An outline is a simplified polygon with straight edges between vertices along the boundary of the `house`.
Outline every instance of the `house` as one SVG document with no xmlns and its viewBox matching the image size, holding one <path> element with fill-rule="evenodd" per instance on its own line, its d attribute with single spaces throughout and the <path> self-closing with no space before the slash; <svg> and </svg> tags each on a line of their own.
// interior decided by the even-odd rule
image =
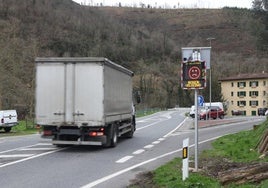
<svg viewBox="0 0 268 188">
<path fill-rule="evenodd" d="M 258 115 L 258 108 L 268 108 L 268 73 L 264 72 L 257 74 L 256 73 L 252 74 L 239 74 L 235 76 L 226 77 L 219 80 L 221 84 L 222 96 L 226 102 L 227 110 L 227 115 L 236 115 L 240 114 L 242 115 L 253 116 Z"/>
</svg>

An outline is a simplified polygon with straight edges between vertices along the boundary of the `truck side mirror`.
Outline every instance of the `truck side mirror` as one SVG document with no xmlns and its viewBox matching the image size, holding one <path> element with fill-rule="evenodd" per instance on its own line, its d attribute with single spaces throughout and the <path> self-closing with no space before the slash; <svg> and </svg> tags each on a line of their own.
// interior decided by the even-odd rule
<svg viewBox="0 0 268 188">
<path fill-rule="evenodd" d="M 141 96 L 139 95 L 137 95 L 136 102 L 137 100 L 137 103 L 138 105 L 141 101 Z"/>
<path fill-rule="evenodd" d="M 141 96 L 140 91 L 136 91 L 136 93 L 135 91 L 133 96 L 135 97 L 133 97 L 135 101 L 136 105 L 137 104 L 141 103 Z"/>
</svg>

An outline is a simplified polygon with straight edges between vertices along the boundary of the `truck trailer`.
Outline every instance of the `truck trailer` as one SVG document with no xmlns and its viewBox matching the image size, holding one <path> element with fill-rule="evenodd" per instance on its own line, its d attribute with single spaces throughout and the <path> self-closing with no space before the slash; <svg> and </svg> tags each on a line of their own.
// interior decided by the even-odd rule
<svg viewBox="0 0 268 188">
<path fill-rule="evenodd" d="M 92 57 L 40 58 L 35 58 L 36 72 L 36 105 L 35 109 L 36 117 L 36 124 L 42 128 L 42 137 L 52 139 L 52 144 L 57 145 L 95 145 L 107 147 L 116 147 L 119 137 L 125 137 L 132 138 L 135 130 L 135 114 L 132 89 L 132 82 L 133 72 L 103 57 Z"/>
</svg>

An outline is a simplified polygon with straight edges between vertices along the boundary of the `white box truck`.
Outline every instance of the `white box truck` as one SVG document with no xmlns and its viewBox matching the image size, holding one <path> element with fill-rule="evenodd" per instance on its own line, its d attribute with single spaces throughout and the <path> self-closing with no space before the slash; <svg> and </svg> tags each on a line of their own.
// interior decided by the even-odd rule
<svg viewBox="0 0 268 188">
<path fill-rule="evenodd" d="M 132 137 L 135 130 L 135 117 L 133 104 L 132 83 L 133 72 L 104 58 L 98 57 L 79 57 L 75 58 L 36 58 L 36 107 L 35 109 L 37 125 L 42 127 L 42 138 L 51 138 L 54 145 L 98 145 L 108 147 L 115 147 L 119 136 Z"/>
</svg>

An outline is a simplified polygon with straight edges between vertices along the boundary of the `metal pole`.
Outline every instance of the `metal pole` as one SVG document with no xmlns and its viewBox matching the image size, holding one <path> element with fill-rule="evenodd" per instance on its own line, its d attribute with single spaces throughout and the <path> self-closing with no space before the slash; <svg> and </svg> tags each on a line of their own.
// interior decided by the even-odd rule
<svg viewBox="0 0 268 188">
<path fill-rule="evenodd" d="M 210 80 L 209 93 L 210 109 L 211 111 L 211 97 L 212 89 L 211 87 L 212 83 L 211 85 L 212 80 L 211 79 L 212 79 L 211 72 L 211 66 L 210 68 Z"/>
<path fill-rule="evenodd" d="M 210 80 L 209 83 L 210 81 L 209 86 L 209 95 L 210 107 L 210 111 L 211 109 L 211 95 L 212 91 L 210 90 L 212 90 L 211 85 L 212 80 L 212 76 L 211 73 L 212 75 L 211 70 L 211 59 L 210 62 L 210 67 L 209 72 L 210 76 Z M 211 40 L 215 40 L 215 38 L 211 37 L 210 37 L 206 39 L 210 41 L 210 48 L 211 46 Z"/>
<path fill-rule="evenodd" d="M 197 98 L 198 92 L 196 88 L 195 90 L 195 110 L 196 108 L 195 113 L 195 170 L 197 173 L 198 169 L 198 116 L 197 118 L 198 114 L 198 96 Z"/>
</svg>

